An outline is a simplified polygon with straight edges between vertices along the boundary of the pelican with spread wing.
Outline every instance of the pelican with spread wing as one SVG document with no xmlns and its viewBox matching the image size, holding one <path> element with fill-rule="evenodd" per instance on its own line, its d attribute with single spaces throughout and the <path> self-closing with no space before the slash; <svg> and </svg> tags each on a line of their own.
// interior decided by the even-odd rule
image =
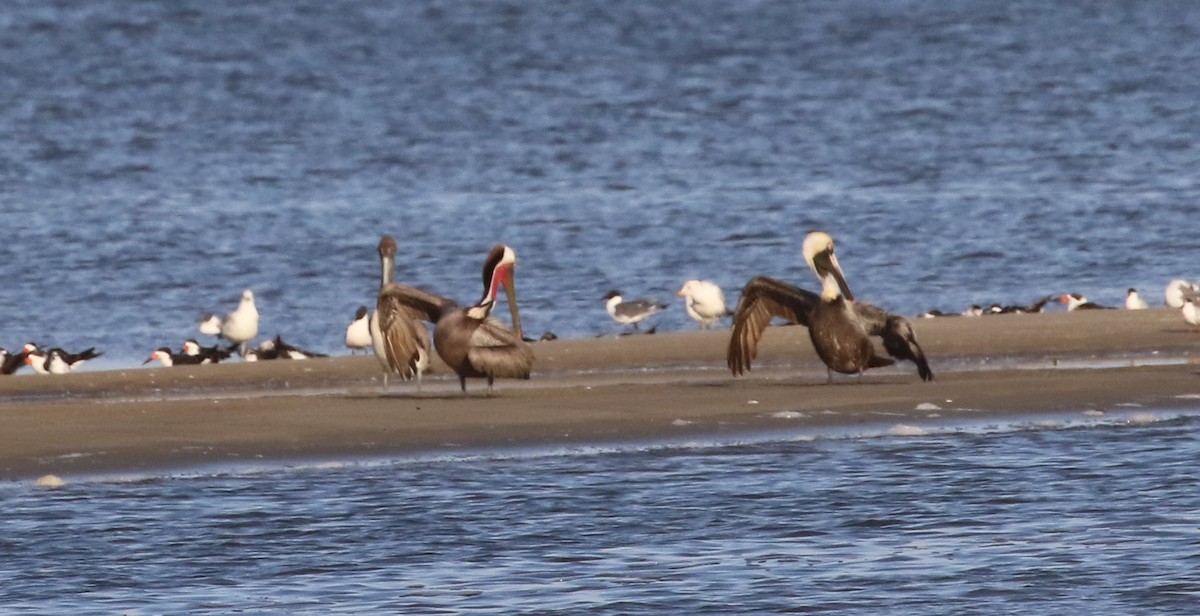
<svg viewBox="0 0 1200 616">
<path fill-rule="evenodd" d="M 392 283 L 381 288 L 377 304 L 381 334 L 385 341 L 385 351 L 389 365 L 399 365 L 401 371 L 415 371 L 422 343 L 419 335 L 426 333 L 422 320 L 434 324 L 433 345 L 443 361 L 458 374 L 462 391 L 466 392 L 466 378 L 486 378 L 490 396 L 495 378 L 529 378 L 534 358 L 532 346 L 523 339 L 514 283 L 515 253 L 509 246 L 497 245 L 490 251 L 483 268 L 484 296 L 474 305 L 464 308 L 452 300 L 409 286 Z M 491 315 L 500 287 L 505 289 L 513 325 L 511 330 Z"/>
<path fill-rule="evenodd" d="M 858 375 L 870 368 L 893 365 L 893 358 L 914 361 L 922 380 L 932 381 L 933 374 L 908 322 L 904 319 L 875 306 L 856 301 L 846 282 L 834 251 L 833 239 L 824 232 L 813 232 L 806 237 L 803 246 L 804 259 L 822 282 L 822 290 L 820 295 L 765 276 L 756 276 L 745 285 L 734 316 L 734 323 L 726 360 L 735 377 L 750 369 L 763 333 L 772 319 L 777 317 L 807 327 L 815 351 L 828 368 L 831 381 L 833 372 Z M 890 358 L 878 354 L 870 336 L 879 336 Z"/>
</svg>

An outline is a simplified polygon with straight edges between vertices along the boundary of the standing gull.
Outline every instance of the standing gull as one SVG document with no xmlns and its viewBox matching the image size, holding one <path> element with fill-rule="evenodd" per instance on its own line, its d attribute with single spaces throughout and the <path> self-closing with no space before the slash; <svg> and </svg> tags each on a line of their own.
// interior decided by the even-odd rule
<svg viewBox="0 0 1200 616">
<path fill-rule="evenodd" d="M 667 305 L 657 303 L 651 300 L 643 299 L 624 301 L 622 294 L 619 290 L 611 290 L 600 299 L 606 300 L 606 310 L 610 317 L 618 323 L 624 325 L 632 325 L 634 330 L 638 330 L 638 324 L 651 315 L 666 309 Z"/>
<path fill-rule="evenodd" d="M 708 280 L 694 280 L 687 280 L 676 295 L 685 299 L 685 309 L 689 317 L 699 324 L 700 330 L 715 326 L 719 319 L 732 314 L 726 306 L 723 292 L 718 285 Z"/>
</svg>

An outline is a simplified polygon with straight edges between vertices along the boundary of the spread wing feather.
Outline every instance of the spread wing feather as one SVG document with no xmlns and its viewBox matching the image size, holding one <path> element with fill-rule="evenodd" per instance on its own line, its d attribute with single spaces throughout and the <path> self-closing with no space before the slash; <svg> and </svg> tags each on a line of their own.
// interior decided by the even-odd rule
<svg viewBox="0 0 1200 616">
<path fill-rule="evenodd" d="M 380 289 L 377 301 L 377 310 L 385 357 L 389 370 L 407 380 L 416 374 L 418 362 L 422 354 L 428 355 L 430 347 L 429 333 L 422 321 L 435 322 L 445 310 L 452 309 L 454 304 L 451 300 L 405 285 L 389 284 Z"/>
<path fill-rule="evenodd" d="M 751 363 L 757 354 L 757 346 L 772 318 L 779 318 L 808 327 L 810 310 L 821 299 L 817 294 L 766 276 L 755 276 L 744 286 L 733 318 L 734 322 L 727 354 L 727 363 L 734 376 L 740 375 L 751 368 Z"/>
</svg>

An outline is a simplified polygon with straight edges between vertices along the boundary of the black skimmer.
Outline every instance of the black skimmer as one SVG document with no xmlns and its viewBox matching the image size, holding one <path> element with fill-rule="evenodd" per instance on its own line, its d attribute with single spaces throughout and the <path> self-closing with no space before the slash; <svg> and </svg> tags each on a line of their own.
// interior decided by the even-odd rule
<svg viewBox="0 0 1200 616">
<path fill-rule="evenodd" d="M 0 347 L 0 375 L 10 375 L 16 372 L 21 366 L 25 365 L 25 358 L 28 353 L 24 350 L 17 353 L 9 353 L 6 348 Z"/>
<path fill-rule="evenodd" d="M 685 282 L 681 289 L 677 292 L 677 296 L 685 298 L 685 310 L 689 317 L 697 322 L 701 330 L 715 326 L 719 319 L 732 314 L 726 305 L 724 294 L 718 285 L 708 280 L 697 280 L 693 279 Z"/>
<path fill-rule="evenodd" d="M 389 374 L 396 374 L 403 380 L 416 378 L 419 391 L 422 378 L 430 363 L 431 342 L 428 330 L 422 322 L 426 315 L 400 301 L 385 300 L 385 294 L 394 293 L 403 298 L 403 288 L 394 282 L 395 257 L 398 249 L 395 239 L 390 236 L 382 236 L 377 247 L 381 271 L 376 309 L 369 319 L 369 334 L 374 355 L 383 369 L 382 391 L 387 392 Z"/>
<path fill-rule="evenodd" d="M 993 303 L 988 310 L 986 314 L 1034 314 L 1042 312 L 1044 307 L 1054 296 L 1052 295 L 1047 295 L 1028 305 L 1002 305 L 998 303 Z"/>
<path fill-rule="evenodd" d="M 484 296 L 474 305 L 463 309 L 452 300 L 404 285 L 390 284 L 381 289 L 378 304 L 381 331 L 386 333 L 399 315 L 410 315 L 434 323 L 434 346 L 442 360 L 459 375 L 461 390 L 466 393 L 466 378 L 487 378 L 489 396 L 495 377 L 528 379 L 534 359 L 533 346 L 523 339 L 514 283 L 515 252 L 507 246 L 497 244 L 489 253 L 483 268 Z M 504 287 L 513 325 L 511 330 L 491 315 L 500 287 Z M 400 354 L 396 358 L 401 370 L 413 360 L 412 354 Z M 417 340 L 402 340 L 401 350 L 419 347 Z"/>
<path fill-rule="evenodd" d="M 1091 302 L 1084 296 L 1078 293 L 1072 293 L 1059 296 L 1059 302 L 1067 305 L 1067 311 L 1102 309 L 1109 309 L 1109 307 Z"/>
<path fill-rule="evenodd" d="M 666 309 L 667 305 L 658 303 L 652 300 L 642 299 L 624 301 L 621 291 L 611 290 L 600 299 L 606 300 L 606 310 L 612 319 L 621 325 L 632 325 L 634 330 L 638 330 L 638 324 L 651 315 Z"/>
<path fill-rule="evenodd" d="M 979 304 L 973 304 L 970 306 L 961 313 L 962 316 L 978 317 L 984 315 L 984 309 Z"/>
<path fill-rule="evenodd" d="M 62 349 L 55 347 L 46 352 L 44 362 L 45 373 L 54 374 L 66 374 L 73 371 L 89 360 L 103 354 L 95 352 L 93 347 L 78 353 L 69 353 Z"/>
<path fill-rule="evenodd" d="M 366 306 L 361 306 L 357 309 L 354 320 L 347 326 L 345 337 L 345 345 L 350 348 L 353 354 L 360 350 L 364 350 L 372 347 L 372 340 L 370 326 L 370 320 L 368 310 Z"/>
<path fill-rule="evenodd" d="M 1191 328 L 1192 332 L 1200 331 L 1200 307 L 1197 303 L 1200 299 L 1189 295 L 1184 298 L 1180 309 L 1184 320 Z"/>
<path fill-rule="evenodd" d="M 1126 295 L 1125 302 L 1125 308 L 1129 310 L 1140 310 L 1149 308 L 1149 304 L 1139 295 L 1135 288 L 1129 288 Z"/>
<path fill-rule="evenodd" d="M 203 347 L 194 339 L 188 339 L 183 343 L 182 350 L 182 354 L 191 357 L 195 357 L 199 360 L 186 362 L 191 363 L 206 364 L 217 363 L 232 356 L 235 347 L 226 348 L 222 348 L 218 345 L 214 345 L 209 347 Z"/>
<path fill-rule="evenodd" d="M 279 334 L 274 339 L 262 342 L 257 349 L 258 359 L 262 360 L 281 359 L 302 360 L 320 357 L 326 357 L 327 355 L 319 353 L 308 351 L 285 342 L 284 342 Z"/>
<path fill-rule="evenodd" d="M 22 352 L 25 356 L 24 362 L 28 365 L 38 374 L 50 374 L 45 366 L 46 352 L 44 351 L 34 343 L 28 342 L 23 347 Z"/>
<path fill-rule="evenodd" d="M 735 377 L 749 370 L 757 352 L 757 345 L 772 318 L 777 317 L 807 326 L 815 350 L 827 367 L 832 382 L 832 372 L 860 374 L 867 369 L 891 365 L 895 361 L 877 354 L 869 336 L 881 336 L 884 348 L 892 357 L 914 361 L 922 380 L 932 381 L 933 374 L 908 322 L 873 305 L 857 302 L 848 287 L 835 254 L 832 237 L 822 232 L 814 232 L 807 235 L 803 245 L 804 259 L 822 282 L 822 291 L 819 295 L 764 276 L 753 277 L 744 288 L 734 316 L 734 324 L 727 355 L 728 364 Z"/>
<path fill-rule="evenodd" d="M 143 365 L 156 360 L 160 362 L 163 367 L 172 367 L 178 365 L 198 365 L 204 362 L 199 355 L 189 355 L 185 353 L 174 354 L 169 348 L 164 346 L 157 349 L 143 362 Z"/>
</svg>

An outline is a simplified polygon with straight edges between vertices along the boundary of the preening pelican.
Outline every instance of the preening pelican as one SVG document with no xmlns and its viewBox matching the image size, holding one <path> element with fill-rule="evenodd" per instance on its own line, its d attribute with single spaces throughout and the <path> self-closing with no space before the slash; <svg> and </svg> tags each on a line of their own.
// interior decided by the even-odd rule
<svg viewBox="0 0 1200 616">
<path fill-rule="evenodd" d="M 394 264 L 398 243 L 390 236 L 383 236 L 378 245 L 381 270 L 381 281 L 376 310 L 371 316 L 369 323 L 369 331 L 371 342 L 376 358 L 384 369 L 383 388 L 386 392 L 389 373 L 399 375 L 404 381 L 417 377 L 419 390 L 422 375 L 428 367 L 430 359 L 430 341 L 427 327 L 419 320 L 424 318 L 422 313 L 389 298 L 401 287 L 394 283 Z"/>
<path fill-rule="evenodd" d="M 933 375 L 908 321 L 875 306 L 856 301 L 846 282 L 834 251 L 833 239 L 824 232 L 812 232 L 804 239 L 803 252 L 806 262 L 822 282 L 822 291 L 820 295 L 765 276 L 756 276 L 746 284 L 734 314 L 734 324 L 727 354 L 728 365 L 735 377 L 749 370 L 757 352 L 757 345 L 772 318 L 777 317 L 806 326 L 816 352 L 831 372 L 858 374 L 870 368 L 892 365 L 895 361 L 877 354 L 869 336 L 879 336 L 887 353 L 895 358 L 913 361 L 922 380 L 932 381 Z"/>
<path fill-rule="evenodd" d="M 483 268 L 484 296 L 474 305 L 464 309 L 452 300 L 404 285 L 392 284 L 380 290 L 379 309 L 381 328 L 386 331 L 387 321 L 383 319 L 383 314 L 404 314 L 434 323 L 434 346 L 442 360 L 459 375 L 461 390 L 466 393 L 466 378 L 487 378 L 489 396 L 495 378 L 529 378 L 534 356 L 532 345 L 524 341 L 514 285 L 515 252 L 507 246 L 497 245 L 490 251 Z M 511 330 L 491 315 L 500 286 L 505 288 L 513 325 Z"/>
</svg>

